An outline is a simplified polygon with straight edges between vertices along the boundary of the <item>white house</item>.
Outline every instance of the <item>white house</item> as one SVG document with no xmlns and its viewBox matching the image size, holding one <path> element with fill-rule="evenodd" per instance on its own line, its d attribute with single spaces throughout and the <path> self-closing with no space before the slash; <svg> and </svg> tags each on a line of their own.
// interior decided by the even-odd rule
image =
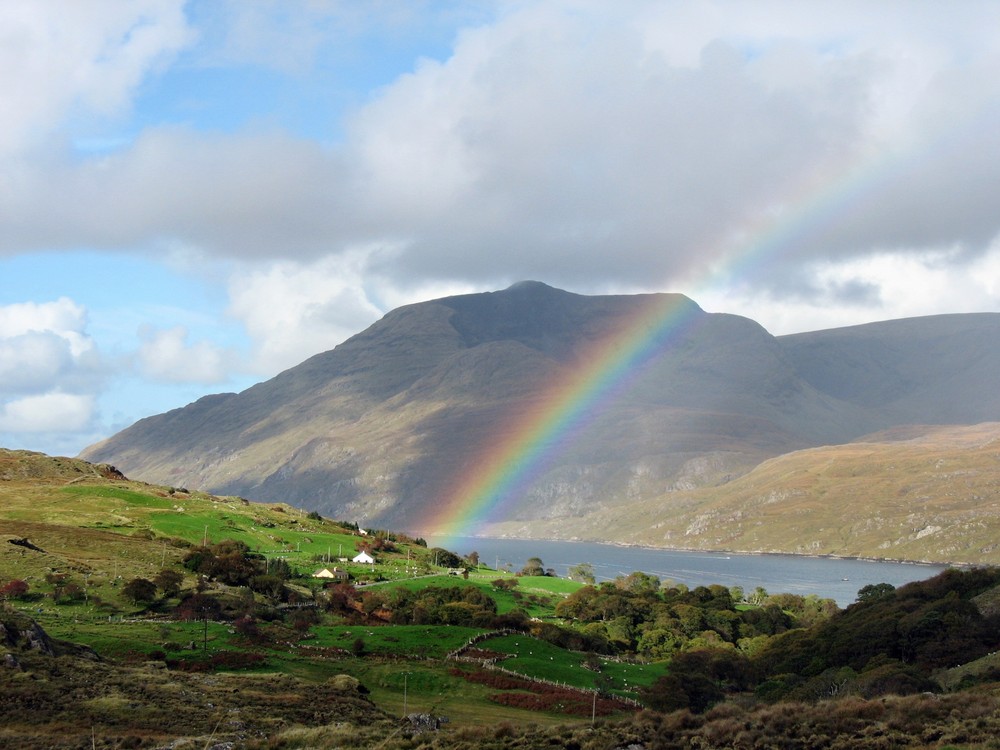
<svg viewBox="0 0 1000 750">
<path fill-rule="evenodd" d="M 371 564 L 375 564 L 375 559 L 371 555 L 364 551 L 362 551 L 356 556 L 351 560 L 356 563 Z"/>
</svg>

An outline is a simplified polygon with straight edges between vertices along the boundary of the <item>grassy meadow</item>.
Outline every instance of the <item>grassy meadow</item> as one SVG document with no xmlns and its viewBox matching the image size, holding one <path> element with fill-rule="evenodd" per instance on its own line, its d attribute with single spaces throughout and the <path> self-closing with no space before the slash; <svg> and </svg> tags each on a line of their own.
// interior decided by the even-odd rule
<svg viewBox="0 0 1000 750">
<path fill-rule="evenodd" d="M 131 665 L 162 662 L 181 670 L 218 669 L 246 675 L 282 674 L 316 685 L 343 673 L 361 680 L 375 706 L 393 716 L 405 710 L 446 712 L 453 722 L 513 721 L 556 722 L 568 717 L 508 707 L 490 701 L 491 689 L 456 676 L 443 658 L 483 631 L 483 627 L 337 624 L 328 617 L 300 632 L 277 621 L 260 623 L 270 637 L 254 641 L 225 621 L 180 619 L 172 608 L 199 583 L 180 563 L 192 548 L 234 539 L 269 561 L 282 559 L 294 574 L 287 584 L 307 599 L 328 581 L 310 577 L 317 568 L 337 566 L 349 572 L 355 585 L 383 591 L 389 586 L 416 592 L 432 587 L 476 588 L 495 600 L 498 614 L 519 611 L 532 618 L 554 619 L 554 606 L 581 584 L 547 577 L 520 577 L 514 590 L 494 588 L 493 581 L 512 578 L 511 573 L 478 566 L 463 577 L 435 564 L 433 554 L 411 539 L 396 541 L 393 552 L 375 552 L 376 565 L 353 564 L 350 559 L 372 539 L 358 530 L 285 505 L 249 503 L 242 499 L 108 478 L 87 463 L 6 450 L 0 454 L 0 533 L 5 541 L 26 540 L 29 545 L 0 544 L 0 585 L 15 579 L 27 582 L 28 594 L 4 605 L 34 618 L 50 636 L 89 646 L 104 660 Z M 590 688 L 589 674 L 565 660 L 565 653 L 538 640 L 536 651 L 561 655 L 545 664 L 513 651 L 505 668 L 560 682 L 572 671 L 585 673 L 568 683 Z M 179 593 L 139 604 L 128 600 L 122 590 L 132 578 L 153 579 L 163 568 L 184 572 Z M 251 654 L 223 662 L 218 654 Z M 247 597 L 246 590 L 227 593 Z"/>
</svg>

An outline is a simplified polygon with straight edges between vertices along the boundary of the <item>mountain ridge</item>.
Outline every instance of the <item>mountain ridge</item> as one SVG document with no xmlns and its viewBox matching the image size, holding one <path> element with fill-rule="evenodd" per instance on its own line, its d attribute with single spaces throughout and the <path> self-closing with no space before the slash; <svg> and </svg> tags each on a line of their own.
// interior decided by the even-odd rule
<svg viewBox="0 0 1000 750">
<path fill-rule="evenodd" d="M 584 358 L 594 343 L 621 337 L 629 322 L 653 304 L 674 306 L 690 323 L 652 356 L 612 403 L 591 418 L 587 429 L 561 450 L 511 504 L 512 521 L 578 522 L 581 518 L 638 501 L 656 500 L 656 513 L 669 514 L 673 490 L 719 486 L 746 474 L 763 461 L 799 449 L 849 442 L 864 435 L 912 423 L 967 423 L 1000 420 L 1000 397 L 991 386 L 1000 365 L 1000 314 L 937 316 L 777 337 L 747 317 L 707 312 L 683 295 L 578 295 L 535 282 L 522 282 L 505 290 L 443 298 L 400 307 L 341 344 L 238 394 L 219 394 L 141 421 L 80 454 L 89 461 L 113 463 L 131 476 L 161 483 L 186 484 L 263 501 L 285 501 L 333 516 L 419 532 L 436 503 L 520 424 L 537 417 L 551 396 L 546 389 L 591 364 Z"/>
</svg>

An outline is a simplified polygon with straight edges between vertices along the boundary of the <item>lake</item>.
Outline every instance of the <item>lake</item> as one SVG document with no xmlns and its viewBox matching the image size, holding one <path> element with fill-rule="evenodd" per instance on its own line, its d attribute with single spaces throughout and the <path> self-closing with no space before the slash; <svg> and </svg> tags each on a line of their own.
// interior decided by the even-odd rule
<svg viewBox="0 0 1000 750">
<path fill-rule="evenodd" d="M 440 546 L 465 556 L 475 550 L 484 564 L 499 567 L 509 564 L 514 571 L 520 570 L 530 557 L 538 557 L 559 576 L 566 576 L 569 567 L 585 562 L 592 564 L 597 581 L 613 580 L 617 576 L 639 571 L 691 586 L 718 584 L 728 587 L 740 586 L 748 593 L 759 586 L 771 593 L 815 594 L 820 597 L 834 599 L 842 608 L 854 602 L 859 589 L 870 584 L 889 583 L 895 586 L 932 577 L 948 567 L 944 565 L 916 564 L 787 555 L 758 555 L 670 550 L 584 542 L 552 541 L 469 537 L 428 538 L 428 547 Z"/>
</svg>

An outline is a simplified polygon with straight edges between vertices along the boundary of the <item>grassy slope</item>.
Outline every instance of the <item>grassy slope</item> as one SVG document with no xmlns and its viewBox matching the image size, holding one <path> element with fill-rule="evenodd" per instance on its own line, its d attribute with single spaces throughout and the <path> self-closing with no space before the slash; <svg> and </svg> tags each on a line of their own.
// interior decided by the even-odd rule
<svg viewBox="0 0 1000 750">
<path fill-rule="evenodd" d="M 0 725 L 0 745 L 25 748 L 161 746 L 182 735 L 191 738 L 186 747 L 204 747 L 216 742 L 271 737 L 283 747 L 411 747 L 392 718 L 404 712 L 422 711 L 450 716 L 451 728 L 434 740 L 442 747 L 516 747 L 522 729 L 534 738 L 527 746 L 553 745 L 578 730 L 555 728 L 574 720 L 497 705 L 487 699 L 496 689 L 456 678 L 435 658 L 461 644 L 474 630 L 462 628 L 319 626 L 309 639 L 282 646 L 249 646 L 267 659 L 256 670 L 206 675 L 162 671 L 162 665 L 144 663 L 158 649 L 172 657 L 198 661 L 204 632 L 199 622 L 147 622 L 128 619 L 135 611 L 121 601 L 113 576 L 147 575 L 184 554 L 158 533 L 198 540 L 216 535 L 240 537 L 257 549 L 277 543 L 292 563 L 311 568 L 311 555 L 356 539 L 332 524 L 307 518 L 301 511 L 275 506 L 244 505 L 241 501 L 106 479 L 83 463 L 0 451 L 0 582 L 16 577 L 29 578 L 35 591 L 46 591 L 45 573 L 59 570 L 87 583 L 90 602 L 54 606 L 48 598 L 24 605 L 51 634 L 89 644 L 114 661 L 98 663 L 21 654 L 21 669 L 0 669 L 0 689 L 5 719 Z M 580 657 L 524 636 L 488 640 L 483 647 L 513 654 L 504 665 L 523 673 L 585 687 L 595 684 L 596 674 L 581 667 Z M 518 587 L 541 616 L 552 610 L 543 597 L 565 595 L 576 585 L 561 579 L 521 578 Z M 604 662 L 602 672 L 613 678 L 616 691 L 653 681 L 657 668 Z M 207 633 L 209 653 L 246 649 L 227 624 L 210 623 Z M 489 585 L 497 571 L 479 571 L 466 580 L 452 577 L 405 579 L 405 585 Z M 575 720 L 590 733 L 607 731 L 599 746 L 622 746 L 632 729 Z M 634 732 L 636 741 L 667 737 L 670 730 L 641 724 L 655 720 L 642 714 Z M 336 676 L 350 673 L 371 690 L 372 704 Z M 370 657 L 358 658 L 342 652 L 360 636 Z M 405 576 L 406 557 L 400 554 L 386 569 Z M 44 551 L 3 543 L 25 537 Z M 672 747 L 692 746 L 688 738 L 678 736 Z M 510 597 L 500 609 L 525 604 Z M 251 739 L 259 749 L 273 746 L 266 741 Z M 728 728 L 711 729 L 720 738 Z M 94 606 L 98 595 L 106 605 Z"/>
<path fill-rule="evenodd" d="M 931 427 L 902 429 L 876 435 L 859 442 L 795 452 L 763 463 L 749 474 L 717 488 L 674 493 L 619 509 L 555 523 L 535 522 L 531 535 L 554 538 L 608 539 L 629 543 L 681 548 L 833 555 L 942 562 L 1000 564 L 1000 422 L 967 427 Z M 526 532 L 514 524 L 501 524 L 493 532 L 520 535 Z"/>
<path fill-rule="evenodd" d="M 205 643 L 209 654 L 230 650 L 254 650 L 267 660 L 253 671 L 321 684 L 340 673 L 351 673 L 367 686 L 376 705 L 394 715 L 406 710 L 444 712 L 456 725 L 503 721 L 552 723 L 565 719 L 497 705 L 486 699 L 494 690 L 452 676 L 446 663 L 434 661 L 466 642 L 476 630 L 456 627 L 357 627 L 322 625 L 312 629 L 309 639 L 290 646 L 248 646 L 225 624 L 175 621 L 145 621 L 142 611 L 124 601 L 119 593 L 123 582 L 138 576 L 152 578 L 164 567 L 176 567 L 186 550 L 177 539 L 195 544 L 236 538 L 270 557 L 282 557 L 305 573 L 324 565 L 326 556 L 352 556 L 361 537 L 331 522 L 308 517 L 303 511 L 280 505 L 265 505 L 108 477 L 86 462 L 0 449 L 0 585 L 15 578 L 28 581 L 32 595 L 12 605 L 31 614 L 52 636 L 87 644 L 128 671 L 163 652 L 168 658 L 199 661 Z M 422 547 L 404 547 L 396 555 L 378 555 L 377 573 L 397 580 L 379 585 L 426 586 L 478 586 L 496 596 L 502 613 L 520 606 L 533 616 L 551 616 L 554 604 L 580 584 L 548 578 L 520 578 L 519 594 L 493 591 L 490 581 L 510 575 L 484 568 L 464 580 L 434 568 Z M 84 601 L 56 605 L 47 595 L 53 588 L 45 577 L 63 573 L 88 592 Z M 120 709 L 84 698 L 99 725 Z M 352 656 L 349 650 L 357 637 L 365 642 L 365 659 Z M 371 574 L 369 566 L 336 563 L 359 575 Z M 6 543 L 25 538 L 37 549 Z M 413 578 L 415 570 L 439 574 Z"/>
</svg>

